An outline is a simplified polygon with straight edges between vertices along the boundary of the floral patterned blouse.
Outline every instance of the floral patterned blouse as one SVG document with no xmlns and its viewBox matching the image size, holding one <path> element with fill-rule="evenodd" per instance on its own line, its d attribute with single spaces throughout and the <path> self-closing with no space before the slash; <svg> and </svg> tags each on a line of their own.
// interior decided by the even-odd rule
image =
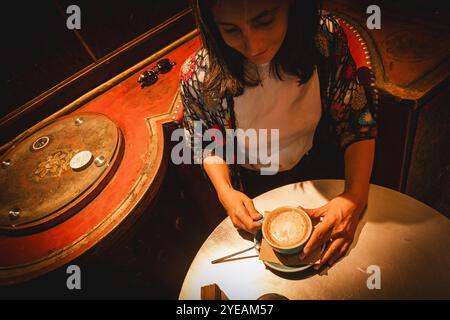
<svg viewBox="0 0 450 320">
<path fill-rule="evenodd" d="M 376 138 L 377 129 L 373 105 L 368 101 L 364 87 L 358 81 L 355 63 L 350 53 L 346 36 L 343 30 L 333 16 L 323 13 L 320 18 L 320 27 L 315 39 L 316 46 L 320 55 L 318 66 L 318 70 L 321 92 L 322 117 L 325 117 L 329 132 L 336 136 L 336 141 L 343 150 L 352 143 L 363 140 Z M 194 131 L 194 121 L 200 121 L 203 130 L 214 128 L 221 130 L 225 136 L 225 129 L 235 129 L 236 125 L 234 117 L 234 101 L 232 96 L 228 95 L 220 97 L 217 93 L 200 91 L 200 85 L 205 77 L 208 65 L 206 49 L 201 48 L 187 59 L 181 68 L 181 83 L 180 92 L 183 108 L 183 124 L 187 141 L 194 153 L 195 163 L 201 163 L 202 153 L 195 151 L 193 139 Z M 229 163 L 232 184 L 234 188 L 243 190 L 240 178 L 240 165 Z M 201 152 L 211 142 L 203 144 Z"/>
</svg>

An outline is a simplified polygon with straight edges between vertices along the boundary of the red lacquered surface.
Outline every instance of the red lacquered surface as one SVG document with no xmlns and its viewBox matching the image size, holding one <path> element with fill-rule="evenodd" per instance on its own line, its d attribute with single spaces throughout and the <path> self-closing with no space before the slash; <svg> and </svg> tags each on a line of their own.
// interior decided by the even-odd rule
<svg viewBox="0 0 450 320">
<path fill-rule="evenodd" d="M 162 124 L 173 121 L 174 103 L 179 86 L 180 67 L 187 57 L 200 47 L 200 41 L 197 37 L 176 48 L 166 56 L 177 63 L 169 73 L 161 75 L 157 83 L 152 86 L 141 89 L 137 79 L 142 69 L 76 110 L 73 114 L 80 114 L 84 112 L 95 112 L 104 114 L 114 121 L 122 130 L 125 143 L 123 158 L 114 176 L 109 183 L 94 200 L 68 220 L 48 230 L 25 236 L 15 237 L 0 235 L 0 284 L 10 284 L 30 279 L 57 268 L 76 258 L 90 248 L 98 243 L 126 219 L 127 224 L 135 220 L 143 207 L 149 204 L 161 183 L 164 173 L 163 151 L 164 145 Z"/>
<path fill-rule="evenodd" d="M 345 33 L 347 37 L 350 52 L 356 64 L 357 68 L 366 67 L 370 67 L 370 61 L 368 64 L 369 56 L 367 51 L 367 47 L 364 48 L 363 40 L 364 41 L 354 28 L 350 28 L 350 25 L 346 23 L 343 23 L 342 19 L 339 19 L 339 23 Z"/>
</svg>

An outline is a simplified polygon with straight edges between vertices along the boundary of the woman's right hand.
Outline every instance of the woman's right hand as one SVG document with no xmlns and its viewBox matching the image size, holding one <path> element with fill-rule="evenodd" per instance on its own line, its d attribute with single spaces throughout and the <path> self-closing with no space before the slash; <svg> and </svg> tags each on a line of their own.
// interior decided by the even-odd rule
<svg viewBox="0 0 450 320">
<path fill-rule="evenodd" d="M 234 189 L 230 187 L 219 192 L 218 195 L 220 201 L 226 210 L 227 214 L 229 215 L 234 226 L 241 229 L 254 234 L 261 228 L 261 223 L 257 222 L 263 217 L 255 208 L 251 199 L 243 193 Z"/>
</svg>

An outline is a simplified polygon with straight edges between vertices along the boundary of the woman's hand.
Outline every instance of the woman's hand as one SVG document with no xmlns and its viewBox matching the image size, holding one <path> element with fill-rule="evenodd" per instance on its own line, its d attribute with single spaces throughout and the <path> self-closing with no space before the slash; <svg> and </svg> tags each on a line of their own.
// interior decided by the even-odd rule
<svg viewBox="0 0 450 320">
<path fill-rule="evenodd" d="M 222 158 L 214 155 L 204 159 L 203 164 L 204 168 L 216 189 L 219 200 L 230 217 L 235 227 L 242 229 L 255 234 L 262 225 L 257 221 L 262 218 L 262 215 L 257 212 L 251 199 L 243 193 L 236 190 L 232 187 L 228 166 Z"/>
<path fill-rule="evenodd" d="M 319 265 L 315 266 L 316 270 L 322 267 L 323 264 L 328 263 L 329 266 L 333 265 L 337 260 L 345 254 L 353 240 L 356 229 L 359 222 L 360 216 L 366 205 L 367 201 L 367 197 L 363 197 L 344 192 L 323 206 L 315 209 L 310 209 L 300 208 L 306 211 L 311 218 L 318 218 L 323 217 L 322 222 L 317 225 L 305 247 L 300 255 L 300 259 L 304 259 L 309 254 L 322 245 L 331 239 L 333 239 L 322 255 L 320 261 Z"/>
<path fill-rule="evenodd" d="M 251 199 L 243 193 L 232 188 L 227 188 L 217 193 L 220 201 L 226 210 L 228 215 L 229 215 L 234 226 L 254 234 L 261 228 L 261 224 L 257 221 L 263 217 L 255 208 Z"/>
</svg>

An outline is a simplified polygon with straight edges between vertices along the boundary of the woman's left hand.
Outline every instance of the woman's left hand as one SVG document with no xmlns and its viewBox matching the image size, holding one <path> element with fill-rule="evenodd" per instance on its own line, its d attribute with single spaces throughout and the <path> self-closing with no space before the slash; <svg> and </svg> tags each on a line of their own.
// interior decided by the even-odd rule
<svg viewBox="0 0 450 320">
<path fill-rule="evenodd" d="M 366 206 L 367 200 L 367 196 L 358 196 L 345 192 L 334 198 L 322 207 L 311 209 L 300 208 L 306 211 L 311 218 L 318 218 L 323 217 L 322 222 L 317 225 L 300 255 L 300 259 L 304 259 L 309 254 L 322 245 L 332 239 L 331 243 L 327 247 L 321 257 L 320 263 L 314 267 L 318 271 L 326 262 L 330 266 L 334 264 L 337 260 L 345 254 L 353 240 L 354 236 L 361 214 Z"/>
</svg>

